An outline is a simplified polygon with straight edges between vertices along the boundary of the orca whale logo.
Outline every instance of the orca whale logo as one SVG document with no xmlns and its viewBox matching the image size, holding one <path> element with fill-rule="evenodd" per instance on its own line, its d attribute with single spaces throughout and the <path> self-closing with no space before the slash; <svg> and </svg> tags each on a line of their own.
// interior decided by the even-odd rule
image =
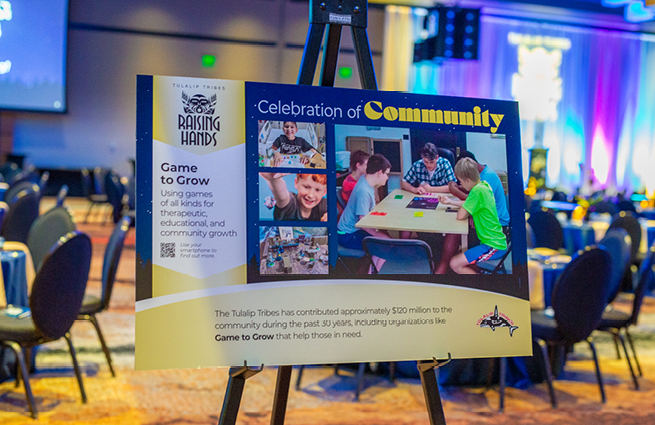
<svg viewBox="0 0 655 425">
<path fill-rule="evenodd" d="M 491 328 L 493 332 L 497 328 L 505 327 L 509 328 L 510 337 L 512 337 L 514 331 L 519 327 L 512 324 L 509 319 L 500 315 L 499 316 L 497 304 L 495 307 L 494 314 L 483 318 L 479 320 L 479 326 L 482 328 Z"/>
<path fill-rule="evenodd" d="M 190 97 L 186 92 L 182 92 L 182 100 L 184 105 L 184 109 L 185 113 L 190 114 L 200 114 L 213 115 L 215 111 L 216 101 L 217 103 L 217 97 L 215 93 L 209 98 L 201 94 L 196 94 Z"/>
</svg>

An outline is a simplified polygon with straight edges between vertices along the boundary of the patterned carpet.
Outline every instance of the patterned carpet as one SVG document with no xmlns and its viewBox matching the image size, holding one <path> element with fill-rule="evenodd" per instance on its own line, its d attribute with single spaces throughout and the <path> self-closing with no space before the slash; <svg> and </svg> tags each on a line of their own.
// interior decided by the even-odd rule
<svg viewBox="0 0 655 425">
<path fill-rule="evenodd" d="M 65 343 L 61 341 L 44 345 L 36 357 L 37 371 L 31 381 L 40 416 L 37 421 L 30 419 L 22 385 L 17 389 L 11 381 L 0 383 L 0 424 L 217 424 L 227 382 L 227 369 L 172 370 L 140 372 L 134 371 L 134 258 L 132 232 L 119 269 L 118 282 L 109 311 L 100 315 L 99 320 L 113 354 L 118 377 L 111 377 L 92 326 L 81 321 L 73 326 L 73 337 L 84 372 L 88 403 L 82 405 Z M 577 424 L 610 425 L 655 423 L 655 299 L 647 298 L 639 326 L 634 333 L 645 377 L 640 379 L 642 389 L 635 392 L 624 360 L 617 360 L 612 341 L 603 334 L 594 335 L 599 349 L 608 402 L 601 405 L 590 352 L 585 345 L 578 345 L 570 356 L 563 379 L 554 382 L 560 406 L 557 410 L 550 407 L 546 385 L 540 384 L 524 390 L 507 388 L 506 414 L 498 414 L 498 387 L 486 388 L 445 387 L 441 389 L 447 424 L 556 424 L 560 425 Z M 286 419 L 286 424 L 429 424 L 420 380 L 400 378 L 392 384 L 382 375 L 366 374 L 364 391 L 359 402 L 352 402 L 356 382 L 353 371 L 344 371 L 337 377 L 329 367 L 305 368 L 301 391 L 291 388 Z M 244 392 L 238 423 L 252 425 L 269 424 L 276 376 L 276 368 L 265 368 L 263 372 L 248 380 Z M 80 229 L 89 233 L 94 241 L 94 255 L 90 289 L 99 292 L 100 269 L 104 247 L 112 226 L 94 223 L 79 225 Z M 626 298 L 619 305 L 624 308 L 631 308 Z M 76 212 L 86 205 L 78 201 Z M 295 369 L 292 378 L 294 384 L 297 374 Z"/>
</svg>

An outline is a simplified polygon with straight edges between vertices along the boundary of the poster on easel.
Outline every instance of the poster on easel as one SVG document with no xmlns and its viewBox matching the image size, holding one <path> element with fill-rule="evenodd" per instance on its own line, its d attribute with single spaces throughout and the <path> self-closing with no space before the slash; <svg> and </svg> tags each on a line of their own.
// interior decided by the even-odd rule
<svg viewBox="0 0 655 425">
<path fill-rule="evenodd" d="M 457 358 L 524 356 L 532 353 L 518 107 L 516 102 L 361 90 L 165 76 L 137 76 L 137 235 L 136 368 L 140 370 L 248 365 L 285 365 Z M 453 186 L 465 194 L 460 201 L 450 193 Z"/>
</svg>

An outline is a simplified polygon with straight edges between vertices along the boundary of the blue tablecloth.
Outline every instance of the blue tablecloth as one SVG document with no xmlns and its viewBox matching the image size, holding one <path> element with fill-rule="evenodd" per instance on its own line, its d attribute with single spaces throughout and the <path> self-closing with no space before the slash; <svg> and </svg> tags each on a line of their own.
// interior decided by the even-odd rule
<svg viewBox="0 0 655 425">
<path fill-rule="evenodd" d="M 28 296 L 26 273 L 26 258 L 25 253 L 18 251 L 0 251 L 0 259 L 4 281 L 7 304 L 23 307 L 29 307 Z"/>
<path fill-rule="evenodd" d="M 551 307 L 551 298 L 555 283 L 561 274 L 564 270 L 567 264 L 556 263 L 554 264 L 543 265 L 543 279 L 544 301 L 545 307 Z"/>
<path fill-rule="evenodd" d="M 640 213 L 641 217 L 643 217 L 650 220 L 655 220 L 655 209 L 651 208 L 648 208 Z"/>
<path fill-rule="evenodd" d="M 14 306 L 29 307 L 26 273 L 26 256 L 24 252 L 20 251 L 0 251 L 0 261 L 2 266 L 2 270 L 6 297 L 6 303 Z M 10 348 L 0 347 L 0 382 L 14 378 L 13 374 L 15 370 L 16 359 L 14 353 Z M 33 354 L 31 369 L 33 368 L 34 356 Z"/>
<path fill-rule="evenodd" d="M 594 245 L 596 244 L 595 233 L 593 227 L 586 223 L 575 224 L 573 223 L 567 223 L 563 225 L 564 243 L 564 247 L 568 252 L 572 254 L 588 246 Z"/>
</svg>

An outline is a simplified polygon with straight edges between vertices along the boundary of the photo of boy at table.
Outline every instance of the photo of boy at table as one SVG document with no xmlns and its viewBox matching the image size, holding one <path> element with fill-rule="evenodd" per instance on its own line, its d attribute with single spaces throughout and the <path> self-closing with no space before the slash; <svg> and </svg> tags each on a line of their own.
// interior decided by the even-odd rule
<svg viewBox="0 0 655 425">
<path fill-rule="evenodd" d="M 287 187 L 287 184 L 282 178 L 290 173 L 260 173 L 260 175 L 266 182 L 272 193 L 275 200 L 273 215 L 274 220 L 279 221 L 327 221 L 327 200 L 325 196 L 327 192 L 327 176 L 322 174 L 297 174 L 293 184 L 298 193 L 291 192 Z"/>
<path fill-rule="evenodd" d="M 469 249 L 465 252 L 455 255 L 450 261 L 450 266 L 453 271 L 459 274 L 477 274 L 477 270 L 471 267 L 478 263 L 503 257 L 507 249 L 506 238 L 499 220 L 492 188 L 487 182 L 481 181 L 477 163 L 470 158 L 462 158 L 455 166 L 455 174 L 463 186 L 469 193 L 465 201 L 452 199 L 441 195 L 439 201 L 447 205 L 452 205 L 461 207 L 457 213 L 457 220 L 468 220 L 469 216 L 473 218 L 475 229 L 481 244 Z"/>
<path fill-rule="evenodd" d="M 451 164 L 447 159 L 439 156 L 437 148 L 434 144 L 427 142 L 420 151 L 421 159 L 415 162 L 407 172 L 401 182 L 401 189 L 417 194 L 436 193 L 449 193 L 448 183 L 456 181 Z"/>
<path fill-rule="evenodd" d="M 302 154 L 299 161 L 303 164 L 308 163 L 314 155 L 320 155 L 320 153 L 308 142 L 303 138 L 295 135 L 298 131 L 297 122 L 285 121 L 283 124 L 283 130 L 284 134 L 279 136 L 273 143 L 272 148 L 274 151 L 272 167 L 278 167 L 284 160 L 282 154 Z"/>
<path fill-rule="evenodd" d="M 366 174 L 367 165 L 370 154 L 360 150 L 351 153 L 350 160 L 350 167 L 351 173 L 343 180 L 341 193 L 342 199 L 347 203 L 354 188 L 361 176 Z"/>
<path fill-rule="evenodd" d="M 388 234 L 382 231 L 374 229 L 360 229 L 356 227 L 356 223 L 360 220 L 376 206 L 375 195 L 377 188 L 384 186 L 387 182 L 391 168 L 390 162 L 381 154 L 374 154 L 368 160 L 365 175 L 359 178 L 352 192 L 348 202 L 341 216 L 337 227 L 339 244 L 345 247 L 353 249 L 362 249 L 362 240 L 368 236 L 373 236 L 385 238 L 389 238 Z"/>
<path fill-rule="evenodd" d="M 505 193 L 500 179 L 496 173 L 486 165 L 479 163 L 474 154 L 468 151 L 461 151 L 458 160 L 465 158 L 470 158 L 476 163 L 481 180 L 487 182 L 492 189 L 498 217 L 502 230 L 505 235 L 509 235 L 509 213 Z M 453 234 L 446 234 L 444 241 L 440 262 L 435 272 L 437 274 L 446 274 L 451 259 L 457 252 L 459 248 L 460 236 Z M 449 182 L 450 193 L 463 201 L 467 199 L 468 195 L 468 191 L 456 182 Z"/>
</svg>

